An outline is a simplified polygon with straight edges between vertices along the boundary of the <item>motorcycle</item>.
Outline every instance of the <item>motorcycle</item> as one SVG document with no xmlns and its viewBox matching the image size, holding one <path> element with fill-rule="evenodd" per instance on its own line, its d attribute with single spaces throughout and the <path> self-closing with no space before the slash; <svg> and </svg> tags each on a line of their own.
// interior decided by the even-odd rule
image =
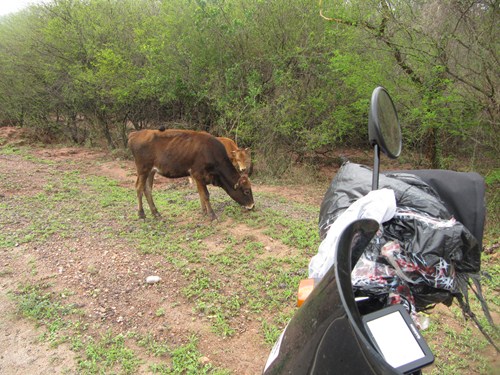
<svg viewBox="0 0 500 375">
<path fill-rule="evenodd" d="M 382 87 L 378 87 L 372 92 L 368 125 L 370 142 L 374 151 L 374 170 L 351 163 L 344 164 L 336 175 L 324 197 L 321 207 L 319 224 L 321 244 L 317 256 L 313 257 L 309 266 L 309 278 L 301 284 L 307 295 L 301 297 L 299 287 L 299 308 L 279 337 L 268 358 L 262 374 L 420 374 L 422 368 L 433 363 L 434 357 L 419 329 L 418 313 L 438 303 L 450 304 L 455 297 L 469 316 L 474 317 L 468 305 L 467 285 L 470 278 L 479 289 L 479 263 L 485 216 L 484 194 L 485 188 L 484 180 L 479 174 L 437 170 L 396 171 L 380 173 L 380 151 L 391 158 L 398 158 L 402 148 L 401 128 L 394 104 L 388 92 Z M 450 247 L 450 239 L 443 237 L 448 230 L 460 236 L 464 242 Z M 417 228 L 407 224 L 423 220 L 424 224 Z M 492 323 L 487 307 L 483 304 L 484 312 Z M 429 260 L 440 262 L 433 267 L 429 267 Z M 366 214 L 367 207 L 373 207 L 374 213 Z M 460 246 L 469 250 L 460 252 Z M 433 226 L 438 229 L 429 232 Z M 478 298 L 482 299 L 480 288 Z M 366 202 L 368 196 L 374 197 Z"/>
</svg>

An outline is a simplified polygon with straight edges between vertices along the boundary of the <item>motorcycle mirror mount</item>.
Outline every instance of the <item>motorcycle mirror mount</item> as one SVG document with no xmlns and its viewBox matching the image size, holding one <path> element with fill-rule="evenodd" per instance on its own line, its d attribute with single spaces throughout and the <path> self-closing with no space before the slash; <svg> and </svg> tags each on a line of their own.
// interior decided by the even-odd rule
<svg viewBox="0 0 500 375">
<path fill-rule="evenodd" d="M 380 150 L 390 158 L 394 159 L 400 156 L 402 145 L 401 129 L 396 109 L 392 100 L 386 89 L 379 85 L 372 93 L 370 106 L 368 127 L 370 144 L 374 147 L 374 163 L 372 185 L 372 190 L 378 189 L 380 158 Z"/>
</svg>

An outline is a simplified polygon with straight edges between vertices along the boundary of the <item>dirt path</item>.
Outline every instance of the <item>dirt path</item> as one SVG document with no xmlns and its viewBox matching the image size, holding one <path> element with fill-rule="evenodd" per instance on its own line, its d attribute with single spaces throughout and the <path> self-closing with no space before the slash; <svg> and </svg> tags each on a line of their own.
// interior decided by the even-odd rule
<svg viewBox="0 0 500 375">
<path fill-rule="evenodd" d="M 40 341 L 39 337 L 43 334 L 44 329 L 37 329 L 32 321 L 21 318 L 16 313 L 16 307 L 13 301 L 7 296 L 7 292 L 15 289 L 19 281 L 14 272 L 10 275 L 3 276 L 0 280 L 0 374 L 7 375 L 36 374 L 53 374 L 74 373 L 75 365 L 75 353 L 65 344 L 61 345 L 56 348 Z M 24 262 L 12 258 L 4 253 L 1 257 L 3 263 L 2 268 L 7 267 L 14 269 L 16 274 L 23 274 Z"/>
</svg>

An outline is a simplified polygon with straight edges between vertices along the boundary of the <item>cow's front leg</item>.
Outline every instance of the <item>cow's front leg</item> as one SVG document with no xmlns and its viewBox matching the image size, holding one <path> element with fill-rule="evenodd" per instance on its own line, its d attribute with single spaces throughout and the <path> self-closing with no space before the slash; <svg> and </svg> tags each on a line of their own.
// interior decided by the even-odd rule
<svg viewBox="0 0 500 375">
<path fill-rule="evenodd" d="M 209 200 L 209 196 L 210 196 L 208 191 L 207 186 L 198 179 L 195 178 L 196 183 L 200 198 L 201 208 L 202 206 L 202 212 L 209 215 L 211 220 L 217 219 L 217 218 L 210 204 Z"/>
</svg>

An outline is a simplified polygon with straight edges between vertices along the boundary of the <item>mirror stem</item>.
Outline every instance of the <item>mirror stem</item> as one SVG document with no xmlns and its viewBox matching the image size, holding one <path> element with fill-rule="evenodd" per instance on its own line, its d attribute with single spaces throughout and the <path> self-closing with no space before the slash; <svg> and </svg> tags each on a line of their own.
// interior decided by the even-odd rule
<svg viewBox="0 0 500 375">
<path fill-rule="evenodd" d="M 379 178 L 380 150 L 378 144 L 374 143 L 374 165 L 372 179 L 372 190 L 377 190 L 379 185 Z"/>
</svg>

